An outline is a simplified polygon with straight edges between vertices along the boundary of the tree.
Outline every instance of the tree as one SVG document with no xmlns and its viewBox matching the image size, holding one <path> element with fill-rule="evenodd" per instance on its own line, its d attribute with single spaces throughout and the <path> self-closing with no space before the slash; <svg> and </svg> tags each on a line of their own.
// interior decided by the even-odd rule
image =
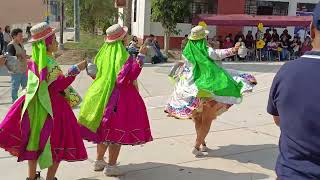
<svg viewBox="0 0 320 180">
<path fill-rule="evenodd" d="M 173 34 L 178 34 L 179 32 L 180 31 L 176 30 L 177 23 L 185 21 L 185 17 L 190 17 L 191 13 L 191 4 L 192 0 L 152 0 L 152 13 L 151 17 L 153 21 L 162 23 L 161 24 L 164 29 L 164 34 L 165 40 L 164 45 L 165 53 L 167 54 L 169 49 L 169 45 L 170 37 Z"/>
<path fill-rule="evenodd" d="M 81 0 L 80 3 L 80 12 L 81 22 L 80 20 L 81 29 L 87 32 L 89 32 L 93 34 L 97 28 L 105 29 L 116 22 L 116 17 L 118 12 L 117 8 L 114 7 L 114 1 L 112 0 Z M 73 22 L 73 0 L 65 0 L 65 13 L 67 17 L 67 24 L 72 26 Z"/>
</svg>

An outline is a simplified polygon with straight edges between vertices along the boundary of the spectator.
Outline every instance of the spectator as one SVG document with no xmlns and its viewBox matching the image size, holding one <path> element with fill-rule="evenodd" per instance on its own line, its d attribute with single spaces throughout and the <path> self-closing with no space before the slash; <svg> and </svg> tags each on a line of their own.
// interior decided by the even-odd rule
<svg viewBox="0 0 320 180">
<path fill-rule="evenodd" d="M 265 34 L 264 35 L 264 39 L 266 39 L 266 43 L 270 42 L 272 38 L 272 35 L 270 33 L 271 29 L 267 29 Z"/>
<path fill-rule="evenodd" d="M 138 39 L 136 36 L 133 36 L 132 40 L 130 42 L 128 47 L 128 51 L 130 55 L 134 55 L 137 56 L 139 52 Z"/>
<path fill-rule="evenodd" d="M 225 39 L 224 43 L 223 44 L 223 48 L 225 49 L 232 48 L 234 46 L 232 41 L 231 40 L 231 39 L 228 35 Z"/>
<path fill-rule="evenodd" d="M 304 55 L 306 52 L 311 51 L 313 47 L 312 46 L 310 37 L 307 37 L 303 43 L 301 47 L 301 53 L 300 51 L 301 55 Z"/>
<path fill-rule="evenodd" d="M 280 39 L 280 37 L 278 33 L 277 34 L 277 29 L 273 29 L 272 39 L 276 42 L 278 42 Z"/>
<path fill-rule="evenodd" d="M 267 48 L 269 55 L 269 60 L 275 60 L 278 55 L 278 45 L 276 41 L 274 40 L 276 39 L 271 39 L 271 41 L 267 44 Z"/>
<path fill-rule="evenodd" d="M 223 44 L 223 49 L 227 49 L 232 48 L 234 47 L 234 43 L 232 42 L 230 37 L 228 35 L 225 39 L 224 43 Z M 228 61 L 232 60 L 232 58 L 234 57 L 229 57 L 224 60 Z"/>
<path fill-rule="evenodd" d="M 289 47 L 290 43 L 288 39 L 287 40 L 287 36 L 282 36 L 281 43 L 280 41 L 281 46 L 280 47 L 282 48 L 281 53 L 281 59 L 282 61 L 287 60 L 289 53 Z"/>
<path fill-rule="evenodd" d="M 8 44 L 12 41 L 12 38 L 10 32 L 10 26 L 5 26 L 5 31 L 3 35 L 4 37 L 4 46 L 3 51 L 6 52 L 7 52 L 7 48 Z"/>
<path fill-rule="evenodd" d="M 245 43 L 247 48 L 250 49 L 254 48 L 254 42 L 255 42 L 254 38 L 252 34 L 252 31 L 248 31 L 248 32 L 245 39 Z"/>
<path fill-rule="evenodd" d="M 20 86 L 24 89 L 26 88 L 27 84 L 27 78 L 26 74 L 27 70 L 27 61 L 28 55 L 27 57 L 26 52 L 23 46 L 23 31 L 20 29 L 16 29 L 12 30 L 11 35 L 14 39 L 8 44 L 7 49 L 8 54 L 12 56 L 16 56 L 18 60 L 18 68 L 16 72 L 10 72 L 11 78 L 12 93 L 11 94 L 12 98 L 12 102 L 14 102 L 18 97 L 18 93 Z"/>
<path fill-rule="evenodd" d="M 209 41 L 210 46 L 214 49 L 220 49 L 220 43 L 217 39 L 217 36 L 214 36 L 210 42 Z"/>
<path fill-rule="evenodd" d="M 181 43 L 181 51 L 183 51 L 188 41 L 188 35 L 185 35 L 184 38 Z"/>
<path fill-rule="evenodd" d="M 160 50 L 160 45 L 157 40 L 155 36 L 152 33 L 150 36 L 151 42 L 152 40 L 151 44 L 155 49 L 156 53 L 156 57 L 155 56 L 154 58 L 155 60 L 154 61 L 154 62 L 158 62 L 158 61 L 162 62 L 166 62 L 168 58 L 162 54 L 162 52 Z M 156 58 L 158 59 L 155 59 L 155 57 Z"/>
<path fill-rule="evenodd" d="M 239 31 L 236 35 L 234 40 L 235 42 L 234 43 L 240 42 L 239 41 L 240 37 L 241 39 L 244 40 L 245 40 L 245 38 L 242 32 L 243 31 Z"/>
<path fill-rule="evenodd" d="M 282 34 L 281 33 L 280 40 L 281 38 L 282 40 L 285 35 L 287 39 L 288 40 L 290 41 L 292 37 L 290 34 L 289 34 L 287 29 L 285 29 Z"/>
<path fill-rule="evenodd" d="M 0 29 L 0 56 L 3 52 L 4 48 L 4 37 L 1 26 Z"/>
<path fill-rule="evenodd" d="M 271 88 L 267 110 L 273 117 L 275 123 L 280 127 L 281 133 L 279 143 L 279 152 L 276 168 L 276 173 L 279 180 L 320 180 L 320 131 L 318 131 L 320 124 L 319 118 L 320 114 L 320 108 L 319 103 L 320 99 L 318 86 L 317 82 L 320 82 L 320 41 L 313 41 L 314 49 L 295 61 L 289 62 L 282 66 L 275 77 Z M 320 10 L 320 4 L 318 4 L 315 9 L 313 16 L 313 21 L 311 25 L 311 35 L 312 39 L 320 39 L 320 30 L 319 26 Z"/>
<path fill-rule="evenodd" d="M 231 42 L 234 43 L 234 41 L 232 33 L 229 33 L 228 36 L 229 37 Z"/>
<path fill-rule="evenodd" d="M 293 41 L 290 43 L 290 51 L 295 59 L 297 57 L 299 56 L 300 46 L 301 48 L 301 43 L 298 38 L 299 37 L 294 37 Z"/>
<path fill-rule="evenodd" d="M 244 40 L 243 42 L 244 38 L 243 40 L 241 36 L 236 43 L 236 44 L 239 43 L 240 45 L 240 47 L 246 48 L 245 45 Z M 242 57 L 240 57 L 237 53 L 237 57 L 239 60 L 243 60 L 246 58 Z"/>
<path fill-rule="evenodd" d="M 31 23 L 28 23 L 28 26 L 26 28 L 26 33 L 28 37 L 29 40 L 31 37 L 31 27 L 32 29 Z"/>
</svg>

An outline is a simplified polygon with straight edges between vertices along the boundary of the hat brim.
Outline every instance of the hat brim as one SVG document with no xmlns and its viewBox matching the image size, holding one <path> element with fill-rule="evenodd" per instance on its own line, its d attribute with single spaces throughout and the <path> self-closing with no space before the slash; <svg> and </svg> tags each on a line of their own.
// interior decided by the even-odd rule
<svg viewBox="0 0 320 180">
<path fill-rule="evenodd" d="M 31 43 L 46 39 L 47 38 L 56 33 L 60 31 L 59 30 L 54 28 L 53 30 L 52 28 L 52 31 L 46 35 L 40 38 L 34 39 L 36 38 L 30 38 L 32 39 L 28 40 L 28 43 Z"/>
<path fill-rule="evenodd" d="M 124 26 L 122 27 L 124 31 L 124 33 L 122 35 L 115 39 L 110 39 L 106 38 L 105 41 L 105 42 L 110 43 L 115 42 L 121 40 L 127 35 L 128 31 L 128 27 Z"/>
<path fill-rule="evenodd" d="M 189 33 L 188 38 L 190 40 L 199 40 L 207 38 L 205 37 L 211 32 L 207 30 L 205 30 L 205 36 L 201 37 L 192 37 L 191 33 L 190 35 Z"/>
</svg>

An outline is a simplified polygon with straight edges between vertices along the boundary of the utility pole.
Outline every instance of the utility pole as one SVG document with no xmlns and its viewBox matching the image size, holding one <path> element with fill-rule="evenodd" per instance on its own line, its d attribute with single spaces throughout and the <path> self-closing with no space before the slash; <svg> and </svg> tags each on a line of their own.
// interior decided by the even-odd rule
<svg viewBox="0 0 320 180">
<path fill-rule="evenodd" d="M 75 38 L 75 42 L 80 42 L 80 7 L 79 0 L 74 0 L 74 22 Z"/>
<path fill-rule="evenodd" d="M 63 40 L 64 26 L 64 0 L 61 0 L 60 5 L 60 38 L 59 49 L 62 50 L 64 49 L 63 42 L 64 44 Z"/>
<path fill-rule="evenodd" d="M 46 9 L 47 7 L 46 12 L 46 21 L 49 25 L 49 8 L 50 4 L 49 6 L 50 0 L 47 0 L 47 5 Z"/>
</svg>

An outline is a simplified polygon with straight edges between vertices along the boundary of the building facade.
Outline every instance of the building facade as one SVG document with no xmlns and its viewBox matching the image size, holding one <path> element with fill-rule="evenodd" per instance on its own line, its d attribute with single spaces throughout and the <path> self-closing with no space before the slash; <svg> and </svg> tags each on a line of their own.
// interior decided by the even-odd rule
<svg viewBox="0 0 320 180">
<path fill-rule="evenodd" d="M 4 28 L 7 24 L 13 27 L 25 28 L 29 22 L 33 24 L 39 22 L 46 21 L 46 16 L 49 15 L 49 22 L 54 22 L 59 20 L 59 8 L 57 0 L 5 0 L 2 2 L 1 0 L 0 11 L 0 27 Z"/>
<path fill-rule="evenodd" d="M 189 33 L 192 27 L 191 21 L 193 16 L 194 17 L 199 14 L 240 14 L 263 15 L 271 15 L 290 16 L 303 15 L 310 11 L 312 11 L 314 7 L 319 0 L 193 0 L 191 7 L 192 17 L 185 17 L 185 22 L 178 23 L 177 27 L 180 31 L 180 35 L 173 35 L 170 40 L 170 48 L 180 48 L 180 44 L 185 34 Z M 143 40 L 151 34 L 155 35 L 160 43 L 163 44 L 163 39 L 164 31 L 159 22 L 152 22 L 151 18 L 151 0 L 132 0 L 131 30 L 132 34 L 136 36 L 141 40 Z M 256 31 L 256 27 L 238 27 L 208 26 L 210 31 L 209 38 L 218 35 L 224 36 L 229 33 L 233 33 L 234 34 L 239 31 L 243 31 L 245 32 L 249 30 Z M 294 33 L 295 27 L 288 28 L 290 33 Z"/>
</svg>

